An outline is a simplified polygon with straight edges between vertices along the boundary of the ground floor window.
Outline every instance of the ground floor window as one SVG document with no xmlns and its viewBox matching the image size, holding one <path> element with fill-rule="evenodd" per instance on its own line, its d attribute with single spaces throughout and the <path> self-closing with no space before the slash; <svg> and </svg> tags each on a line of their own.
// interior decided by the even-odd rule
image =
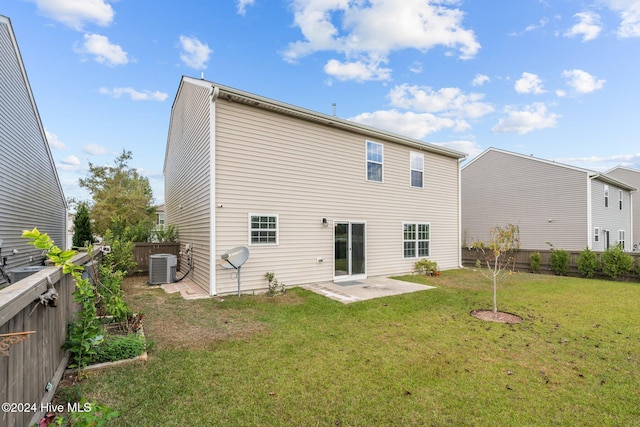
<svg viewBox="0 0 640 427">
<path fill-rule="evenodd" d="M 404 258 L 416 258 L 429 256 L 430 252 L 430 223 L 403 223 L 403 238 Z"/>
<path fill-rule="evenodd" d="M 619 230 L 618 243 L 623 250 L 626 250 L 625 243 L 625 230 Z"/>
<path fill-rule="evenodd" d="M 250 238 L 249 239 L 251 245 L 273 245 L 278 244 L 278 215 L 270 214 L 250 214 L 249 219 Z"/>
</svg>

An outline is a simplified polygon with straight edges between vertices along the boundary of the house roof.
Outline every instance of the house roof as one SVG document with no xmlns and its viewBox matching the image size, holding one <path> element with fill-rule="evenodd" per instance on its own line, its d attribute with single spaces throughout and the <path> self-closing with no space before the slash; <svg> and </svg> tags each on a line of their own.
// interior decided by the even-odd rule
<svg viewBox="0 0 640 427">
<path fill-rule="evenodd" d="M 37 124 L 44 143 L 47 155 L 53 170 L 56 181 L 64 205 L 67 209 L 68 206 L 61 184 L 46 135 L 31 88 L 26 71 L 18 45 L 10 18 L 0 14 L 0 24 L 7 25 L 11 43 L 19 65 L 22 78 L 24 82 L 31 105 L 33 109 Z"/>
<path fill-rule="evenodd" d="M 473 164 L 473 163 L 487 154 L 492 152 L 496 152 L 521 158 L 529 160 L 548 164 L 585 173 L 589 179 L 597 179 L 604 182 L 629 191 L 636 191 L 638 189 L 614 178 L 609 176 L 605 173 L 578 167 L 550 160 L 543 159 L 535 157 L 532 155 L 526 155 L 492 147 L 491 146 L 462 167 L 462 171 Z"/>
<path fill-rule="evenodd" d="M 211 89 L 214 99 L 218 97 L 231 101 L 245 104 L 286 115 L 365 135 L 372 138 L 380 138 L 418 149 L 458 159 L 463 159 L 467 157 L 465 153 L 443 147 L 438 145 L 407 137 L 368 126 L 356 123 L 352 121 L 321 113 L 275 100 L 209 81 L 183 76 L 175 99 L 177 99 L 184 82 Z"/>
</svg>

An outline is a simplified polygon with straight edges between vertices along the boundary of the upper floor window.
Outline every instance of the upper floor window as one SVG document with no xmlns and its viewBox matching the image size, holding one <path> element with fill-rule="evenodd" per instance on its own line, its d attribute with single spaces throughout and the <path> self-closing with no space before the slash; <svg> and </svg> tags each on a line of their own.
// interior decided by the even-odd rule
<svg viewBox="0 0 640 427">
<path fill-rule="evenodd" d="M 622 210 L 623 208 L 623 191 L 621 190 L 619 190 L 619 210 Z"/>
<path fill-rule="evenodd" d="M 278 244 L 278 215 L 266 215 L 250 214 L 249 219 L 250 225 L 250 236 L 249 240 L 251 244 L 262 245 L 273 245 Z"/>
<path fill-rule="evenodd" d="M 599 227 L 595 227 L 594 230 L 594 242 L 598 242 L 599 241 L 600 231 Z"/>
<path fill-rule="evenodd" d="M 424 155 L 422 153 L 410 152 L 410 165 L 411 187 L 417 187 L 422 188 L 423 186 L 424 159 Z"/>
<path fill-rule="evenodd" d="M 403 236 L 404 258 L 416 258 L 429 256 L 430 252 L 430 224 L 426 223 L 405 223 L 403 226 Z"/>
<path fill-rule="evenodd" d="M 372 181 L 383 182 L 383 146 L 382 144 L 369 141 L 366 142 L 367 160 L 367 180 Z"/>
<path fill-rule="evenodd" d="M 604 206 L 607 207 L 609 206 L 609 186 L 605 184 L 604 187 Z"/>
</svg>

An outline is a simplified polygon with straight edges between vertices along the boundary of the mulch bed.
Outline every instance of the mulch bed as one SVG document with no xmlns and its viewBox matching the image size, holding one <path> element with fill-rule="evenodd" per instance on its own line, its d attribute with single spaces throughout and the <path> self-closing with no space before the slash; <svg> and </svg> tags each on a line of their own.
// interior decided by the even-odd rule
<svg viewBox="0 0 640 427">
<path fill-rule="evenodd" d="M 491 310 L 484 310 L 480 309 L 478 310 L 474 310 L 470 313 L 472 316 L 484 321 L 490 321 L 495 322 L 513 324 L 520 323 L 524 320 L 521 317 L 514 314 L 499 311 L 495 313 Z"/>
</svg>

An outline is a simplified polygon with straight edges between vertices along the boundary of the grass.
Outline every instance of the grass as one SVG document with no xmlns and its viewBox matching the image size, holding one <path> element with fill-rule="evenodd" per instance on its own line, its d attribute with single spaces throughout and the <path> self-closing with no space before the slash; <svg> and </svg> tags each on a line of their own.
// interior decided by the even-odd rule
<svg viewBox="0 0 640 427">
<path fill-rule="evenodd" d="M 285 295 L 272 298 L 248 296 L 189 301 L 144 285 L 145 278 L 127 279 L 124 285 L 133 310 L 145 313 L 145 334 L 155 342 L 148 361 L 89 375 L 80 385 L 82 395 L 121 412 L 112 425 L 134 426 L 185 425 L 248 426 L 392 426 L 482 426 L 486 425 L 551 426 L 640 426 L 640 328 L 637 308 L 640 284 L 525 274 L 512 275 L 499 283 L 498 309 L 523 316 L 524 323 L 513 325 L 484 322 L 469 315 L 470 310 L 492 307 L 491 283 L 477 272 L 466 269 L 443 272 L 440 277 L 409 276 L 404 279 L 435 285 L 437 289 L 345 305 L 301 289 L 290 289 Z"/>
</svg>

